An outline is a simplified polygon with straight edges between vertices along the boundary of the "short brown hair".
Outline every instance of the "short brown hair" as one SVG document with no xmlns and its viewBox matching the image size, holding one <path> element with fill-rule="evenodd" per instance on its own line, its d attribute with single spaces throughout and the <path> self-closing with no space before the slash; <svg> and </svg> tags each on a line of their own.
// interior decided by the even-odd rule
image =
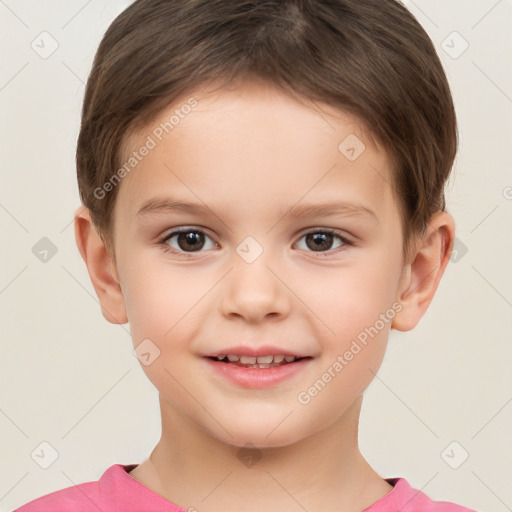
<svg viewBox="0 0 512 512">
<path fill-rule="evenodd" d="M 393 188 L 401 212 L 405 253 L 412 233 L 423 233 L 432 214 L 445 208 L 444 190 L 457 150 L 456 116 L 448 83 L 439 58 L 429 37 L 417 20 L 400 2 L 393 0 L 137 0 L 112 22 L 99 45 L 86 88 L 76 155 L 78 184 L 82 203 L 90 210 L 92 219 L 103 241 L 113 252 L 112 213 L 119 186 L 100 198 L 96 192 L 122 164 L 121 147 L 127 135 L 145 126 L 178 97 L 214 81 L 227 84 L 235 78 L 259 78 L 298 99 L 325 103 L 356 116 L 387 151 L 393 171 Z"/>
</svg>

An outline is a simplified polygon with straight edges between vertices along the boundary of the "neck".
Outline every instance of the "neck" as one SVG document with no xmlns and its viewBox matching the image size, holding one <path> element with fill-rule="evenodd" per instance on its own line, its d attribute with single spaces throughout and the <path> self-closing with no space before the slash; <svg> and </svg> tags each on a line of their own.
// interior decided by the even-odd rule
<svg viewBox="0 0 512 512">
<path fill-rule="evenodd" d="M 292 445 L 268 448 L 257 448 L 233 446 L 212 437 L 188 418 L 181 415 L 161 398 L 162 422 L 162 437 L 149 458 L 130 474 L 144 485 L 168 500 L 186 509 L 208 512 L 231 510 L 299 511 L 338 510 L 359 512 L 373 504 L 392 489 L 368 464 L 359 451 L 357 437 L 358 421 L 362 399 L 360 396 L 339 420 L 320 431 Z"/>
</svg>

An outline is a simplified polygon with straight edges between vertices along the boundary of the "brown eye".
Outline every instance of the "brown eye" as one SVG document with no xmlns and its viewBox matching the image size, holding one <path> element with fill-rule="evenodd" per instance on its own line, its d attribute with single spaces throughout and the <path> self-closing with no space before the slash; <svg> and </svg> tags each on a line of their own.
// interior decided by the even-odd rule
<svg viewBox="0 0 512 512">
<path fill-rule="evenodd" d="M 299 248 L 311 252 L 323 253 L 324 252 L 336 252 L 337 249 L 346 245 L 351 245 L 351 243 L 340 234 L 329 230 L 320 230 L 314 231 L 308 233 L 303 236 L 298 244 Z M 305 239 L 305 243 L 300 243 Z"/>
<path fill-rule="evenodd" d="M 196 229 L 188 229 L 184 230 L 179 230 L 172 232 L 162 240 L 162 244 L 165 250 L 178 253 L 190 253 L 202 251 L 206 245 L 206 249 L 215 247 L 216 245 L 210 238 L 201 231 Z M 210 245 L 208 248 L 208 241 Z"/>
<path fill-rule="evenodd" d="M 204 245 L 204 234 L 197 232 L 186 232 L 178 234 L 177 239 L 178 246 L 183 250 L 187 251 L 188 250 L 197 251 L 201 249 Z"/>
<path fill-rule="evenodd" d="M 314 251 L 330 250 L 332 248 L 333 240 L 333 235 L 329 233 L 314 233 L 306 235 L 306 245 Z"/>
</svg>

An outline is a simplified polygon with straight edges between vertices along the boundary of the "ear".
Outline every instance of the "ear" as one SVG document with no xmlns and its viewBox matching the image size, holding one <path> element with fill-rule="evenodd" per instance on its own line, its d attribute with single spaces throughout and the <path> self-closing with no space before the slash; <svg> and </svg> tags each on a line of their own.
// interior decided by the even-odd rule
<svg viewBox="0 0 512 512">
<path fill-rule="evenodd" d="M 402 278 L 398 292 L 397 299 L 403 306 L 402 310 L 396 314 L 390 327 L 402 331 L 412 330 L 418 323 L 431 303 L 442 276 L 447 266 L 453 247 L 455 232 L 454 220 L 450 214 L 441 211 L 434 214 L 429 221 L 425 235 L 418 239 L 410 260 L 404 268 Z"/>
<path fill-rule="evenodd" d="M 128 322 L 124 301 L 114 261 L 97 233 L 91 218 L 89 209 L 82 206 L 76 210 L 74 217 L 75 238 L 80 253 L 86 265 L 91 280 L 101 305 L 102 313 L 106 320 L 114 324 L 123 324 Z"/>
</svg>

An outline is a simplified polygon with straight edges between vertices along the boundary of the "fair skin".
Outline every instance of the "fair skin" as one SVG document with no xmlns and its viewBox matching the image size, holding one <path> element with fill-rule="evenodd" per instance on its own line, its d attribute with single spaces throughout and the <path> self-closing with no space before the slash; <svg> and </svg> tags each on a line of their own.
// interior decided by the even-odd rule
<svg viewBox="0 0 512 512">
<path fill-rule="evenodd" d="M 204 95 L 201 90 L 170 106 L 157 121 L 124 141 L 127 154 L 144 144 L 148 134 L 191 96 L 199 103 L 121 182 L 114 211 L 113 254 L 109 253 L 96 233 L 87 210 L 79 207 L 75 216 L 76 240 L 107 320 L 113 323 L 129 323 L 135 348 L 146 338 L 160 349 L 160 356 L 143 369 L 159 392 L 163 435 L 151 455 L 129 475 L 176 505 L 202 512 L 234 511 L 360 511 L 381 499 L 393 488 L 369 466 L 358 448 L 358 423 L 363 394 L 383 360 L 390 328 L 407 331 L 417 324 L 430 304 L 449 259 L 455 231 L 452 216 L 440 211 L 431 218 L 426 234 L 413 239 L 410 261 L 404 261 L 401 221 L 386 152 L 369 138 L 355 118 L 328 107 L 310 108 L 267 86 L 254 82 Z M 299 372 L 274 387 L 249 390 L 214 373 L 204 355 L 235 345 L 257 347 L 263 343 L 311 356 Z M 314 384 L 366 327 L 372 326 L 393 304 L 402 306 L 357 355 L 305 405 L 297 396 Z M 205 212 L 164 211 L 136 215 L 143 204 L 156 196 L 208 206 Z M 289 208 L 334 201 L 367 207 L 373 214 L 350 210 L 297 217 L 284 214 Z M 355 134 L 367 147 L 355 161 L 350 161 L 337 148 L 349 134 Z M 196 250 L 176 236 L 161 244 L 162 239 L 180 226 L 205 233 Z M 250 235 L 264 251 L 250 264 L 240 256 L 236 248 Z M 330 229 L 336 230 L 348 242 L 328 234 L 319 251 L 309 235 Z M 240 449 L 250 442 L 257 458 L 250 466 L 241 460 Z"/>
</svg>

